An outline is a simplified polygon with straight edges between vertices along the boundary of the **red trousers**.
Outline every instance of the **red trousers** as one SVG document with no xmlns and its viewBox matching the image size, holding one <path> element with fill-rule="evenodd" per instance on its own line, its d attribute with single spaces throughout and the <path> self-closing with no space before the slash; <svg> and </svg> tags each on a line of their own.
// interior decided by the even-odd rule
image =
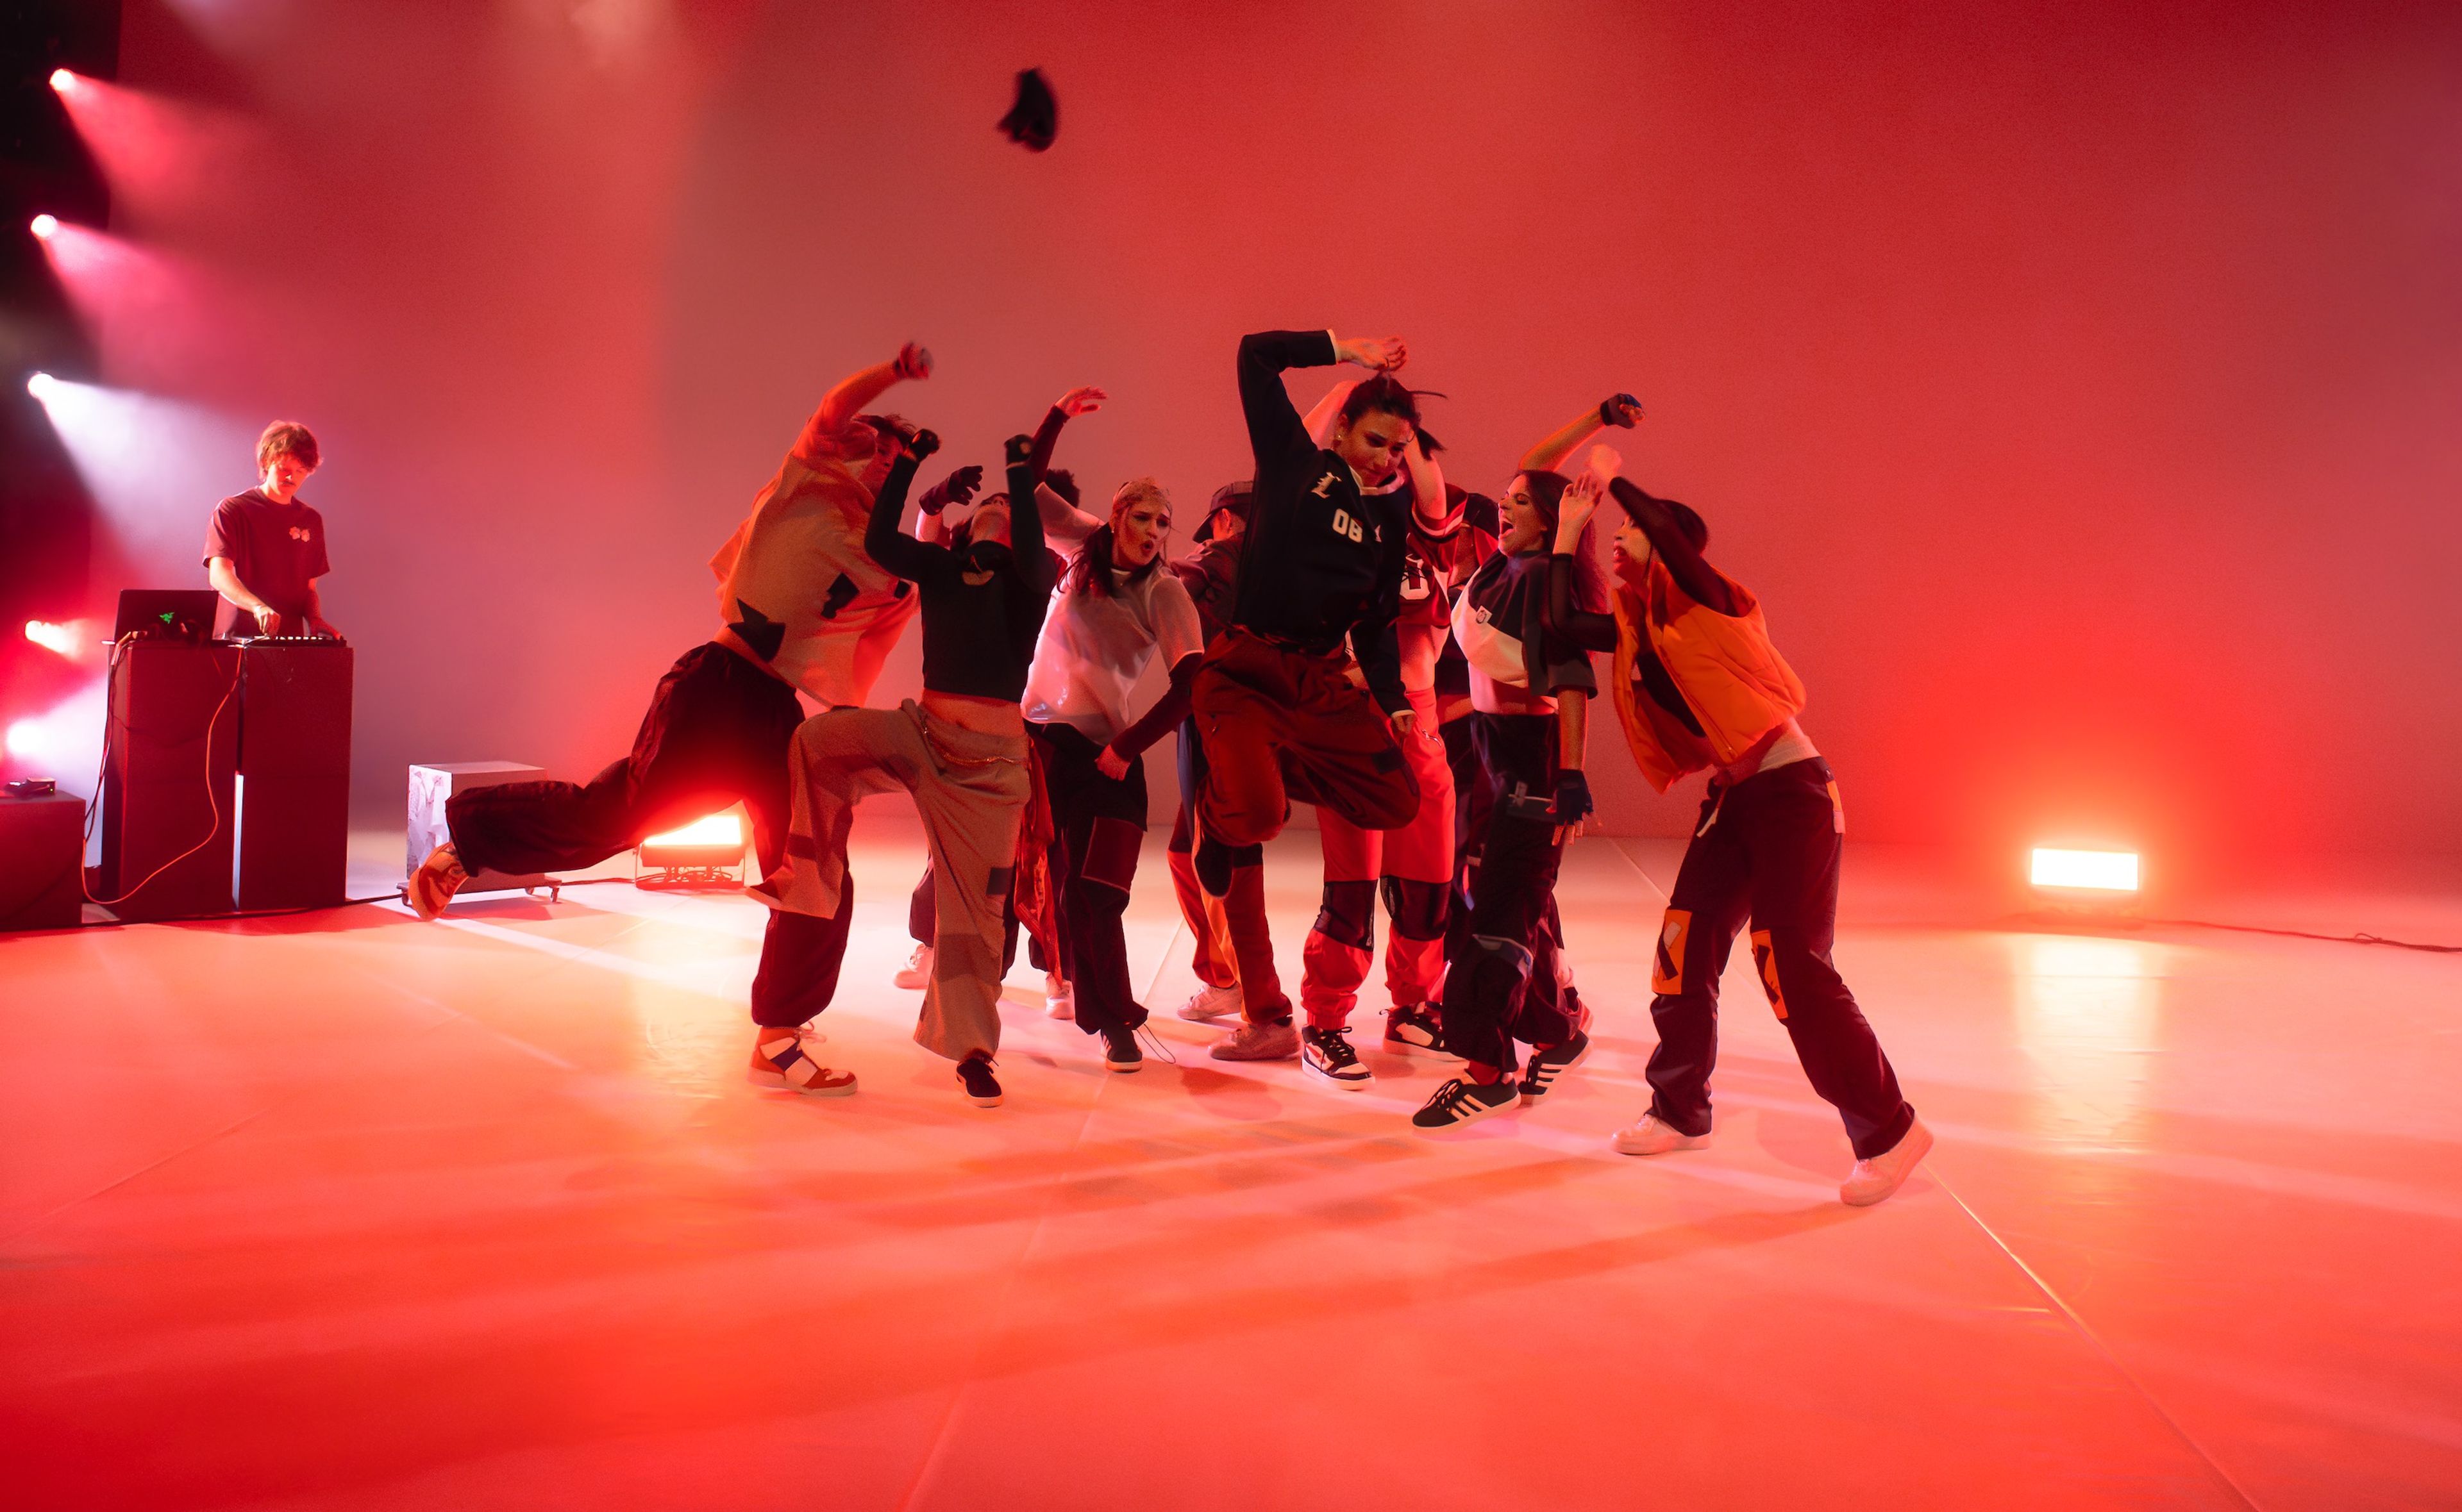
<svg viewBox="0 0 2462 1512">
<path fill-rule="evenodd" d="M 1204 756 L 1193 717 L 1181 724 L 1179 759 L 1181 799 L 1167 854 L 1176 896 L 1196 944 L 1191 967 L 1199 980 L 1214 987 L 1241 986 L 1247 1018 L 1277 1023 L 1290 1017 L 1290 1005 L 1280 985 L 1263 897 L 1262 847 L 1235 848 L 1229 894 L 1220 900 L 1204 893 L 1194 873 L 1193 849 L 1198 832 L 1194 800 L 1206 773 Z"/>
<path fill-rule="evenodd" d="M 1193 692 L 1193 712 L 1201 736 L 1207 769 L 1196 810 L 1203 832 L 1233 847 L 1259 844 L 1282 832 L 1292 801 L 1311 803 L 1364 829 L 1387 830 L 1408 825 L 1420 810 L 1419 786 L 1382 712 L 1350 675 L 1350 660 L 1340 653 L 1317 657 L 1278 646 L 1236 626 L 1216 638 L 1198 673 Z"/>
<path fill-rule="evenodd" d="M 1455 864 L 1454 787 L 1446 748 L 1436 723 L 1433 690 L 1408 691 L 1416 723 L 1401 747 L 1422 799 L 1416 817 L 1402 827 L 1383 831 L 1361 828 L 1328 808 L 1319 810 L 1325 882 L 1321 909 L 1305 946 L 1302 1002 L 1312 1026 L 1335 1029 L 1346 1024 L 1373 961 L 1374 899 L 1381 887 L 1392 928 L 1386 950 L 1386 983 L 1394 1004 L 1406 1006 L 1436 1001 L 1443 978 L 1448 898 Z"/>
</svg>

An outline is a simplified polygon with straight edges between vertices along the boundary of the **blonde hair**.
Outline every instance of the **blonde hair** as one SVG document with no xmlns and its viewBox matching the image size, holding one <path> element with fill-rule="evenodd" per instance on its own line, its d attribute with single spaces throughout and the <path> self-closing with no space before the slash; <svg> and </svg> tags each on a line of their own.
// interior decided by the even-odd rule
<svg viewBox="0 0 2462 1512">
<path fill-rule="evenodd" d="M 1115 491 L 1111 504 L 1111 514 L 1115 519 L 1124 511 L 1142 502 L 1157 504 L 1167 514 L 1173 507 L 1168 492 L 1155 478 L 1142 477 L 1123 482 Z"/>
</svg>

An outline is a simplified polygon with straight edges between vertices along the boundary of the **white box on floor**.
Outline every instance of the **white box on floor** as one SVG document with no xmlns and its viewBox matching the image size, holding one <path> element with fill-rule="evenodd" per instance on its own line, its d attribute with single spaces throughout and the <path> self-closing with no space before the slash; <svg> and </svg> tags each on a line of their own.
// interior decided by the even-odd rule
<svg viewBox="0 0 2462 1512">
<path fill-rule="evenodd" d="M 457 792 L 508 782 L 541 780 L 548 775 L 542 767 L 506 760 L 412 765 L 408 769 L 408 796 L 406 877 L 416 870 L 435 847 L 450 838 L 445 812 L 446 801 Z M 544 875 L 510 875 L 490 871 L 474 872 L 464 892 L 480 892 L 532 888 L 551 885 Z"/>
</svg>

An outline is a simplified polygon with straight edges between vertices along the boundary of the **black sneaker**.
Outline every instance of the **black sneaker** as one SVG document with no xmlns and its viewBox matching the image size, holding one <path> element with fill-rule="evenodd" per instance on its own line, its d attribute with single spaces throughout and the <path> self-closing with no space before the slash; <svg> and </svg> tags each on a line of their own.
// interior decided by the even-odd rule
<svg viewBox="0 0 2462 1512">
<path fill-rule="evenodd" d="M 1534 1102 L 1544 1096 L 1558 1078 L 1584 1060 L 1591 1048 L 1587 1034 L 1577 1032 L 1573 1038 L 1546 1050 L 1532 1049 L 1520 1085 L 1521 1095 L 1525 1103 Z"/>
<path fill-rule="evenodd" d="M 1301 1031 L 1302 1063 L 1305 1067 L 1328 1078 L 1346 1090 L 1362 1090 L 1370 1084 L 1371 1074 L 1348 1042 L 1348 1028 L 1327 1029 L 1309 1026 Z"/>
<path fill-rule="evenodd" d="M 1193 863 L 1195 874 L 1205 893 L 1218 899 L 1226 897 L 1230 887 L 1233 857 L 1231 848 L 1210 834 L 1200 837 L 1194 851 Z"/>
<path fill-rule="evenodd" d="M 1134 1072 L 1140 1069 L 1144 1061 L 1144 1054 L 1137 1041 L 1135 1028 L 1124 1026 L 1112 1026 L 1098 1031 L 1105 1047 L 1105 1067 L 1112 1072 Z"/>
<path fill-rule="evenodd" d="M 1000 1106 L 1003 1100 L 1002 1089 L 995 1075 L 991 1060 L 978 1056 L 960 1061 L 956 1074 L 962 1084 L 965 1095 L 975 1105 L 987 1108 Z"/>
<path fill-rule="evenodd" d="M 1509 1079 L 1484 1085 L 1458 1078 L 1448 1080 L 1412 1118 L 1413 1127 L 1426 1131 L 1443 1130 L 1470 1124 L 1515 1107 L 1520 1099 L 1520 1087 Z"/>
<path fill-rule="evenodd" d="M 1439 1011 L 1436 1004 L 1423 1003 L 1405 1006 L 1397 1006 L 1388 1010 L 1383 1037 L 1385 1048 L 1398 1052 L 1443 1055 L 1450 1053 L 1444 1048 Z"/>
</svg>

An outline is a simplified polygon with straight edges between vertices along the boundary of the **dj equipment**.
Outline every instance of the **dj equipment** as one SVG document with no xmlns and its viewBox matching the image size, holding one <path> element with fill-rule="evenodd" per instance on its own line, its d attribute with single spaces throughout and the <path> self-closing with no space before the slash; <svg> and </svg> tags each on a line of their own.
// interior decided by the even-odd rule
<svg viewBox="0 0 2462 1512">
<path fill-rule="evenodd" d="M 0 797 L 0 931 L 68 928 L 81 923 L 80 871 L 83 863 L 85 805 L 74 796 L 54 792 L 27 797 Z"/>
<path fill-rule="evenodd" d="M 140 639 L 127 643 L 114 659 L 109 679 L 100 857 L 93 894 L 124 920 L 227 912 L 230 910 L 242 651 L 231 646 Z"/>
<path fill-rule="evenodd" d="M 346 895 L 354 652 L 336 638 L 258 637 L 241 643 L 242 674 L 239 702 L 237 904 L 243 910 L 310 907 L 340 903 Z"/>
<path fill-rule="evenodd" d="M 346 860 L 353 652 L 337 640 L 185 644 L 140 637 L 122 645 L 111 668 L 102 806 L 102 849 L 93 896 L 128 920 L 211 914 L 245 909 L 315 906 L 342 901 Z"/>
<path fill-rule="evenodd" d="M 146 639 L 196 644 L 211 640 L 219 595 L 213 589 L 200 590 L 123 590 L 119 596 L 113 635 L 115 643 L 134 636 Z"/>
<path fill-rule="evenodd" d="M 415 765 L 409 767 L 406 876 L 415 873 L 432 851 L 451 838 L 445 816 L 445 802 L 457 792 L 509 782 L 545 780 L 545 768 L 508 761 L 478 762 Z M 545 875 L 536 874 L 512 875 L 481 869 L 473 874 L 462 892 L 504 891 L 554 886 Z"/>
</svg>

